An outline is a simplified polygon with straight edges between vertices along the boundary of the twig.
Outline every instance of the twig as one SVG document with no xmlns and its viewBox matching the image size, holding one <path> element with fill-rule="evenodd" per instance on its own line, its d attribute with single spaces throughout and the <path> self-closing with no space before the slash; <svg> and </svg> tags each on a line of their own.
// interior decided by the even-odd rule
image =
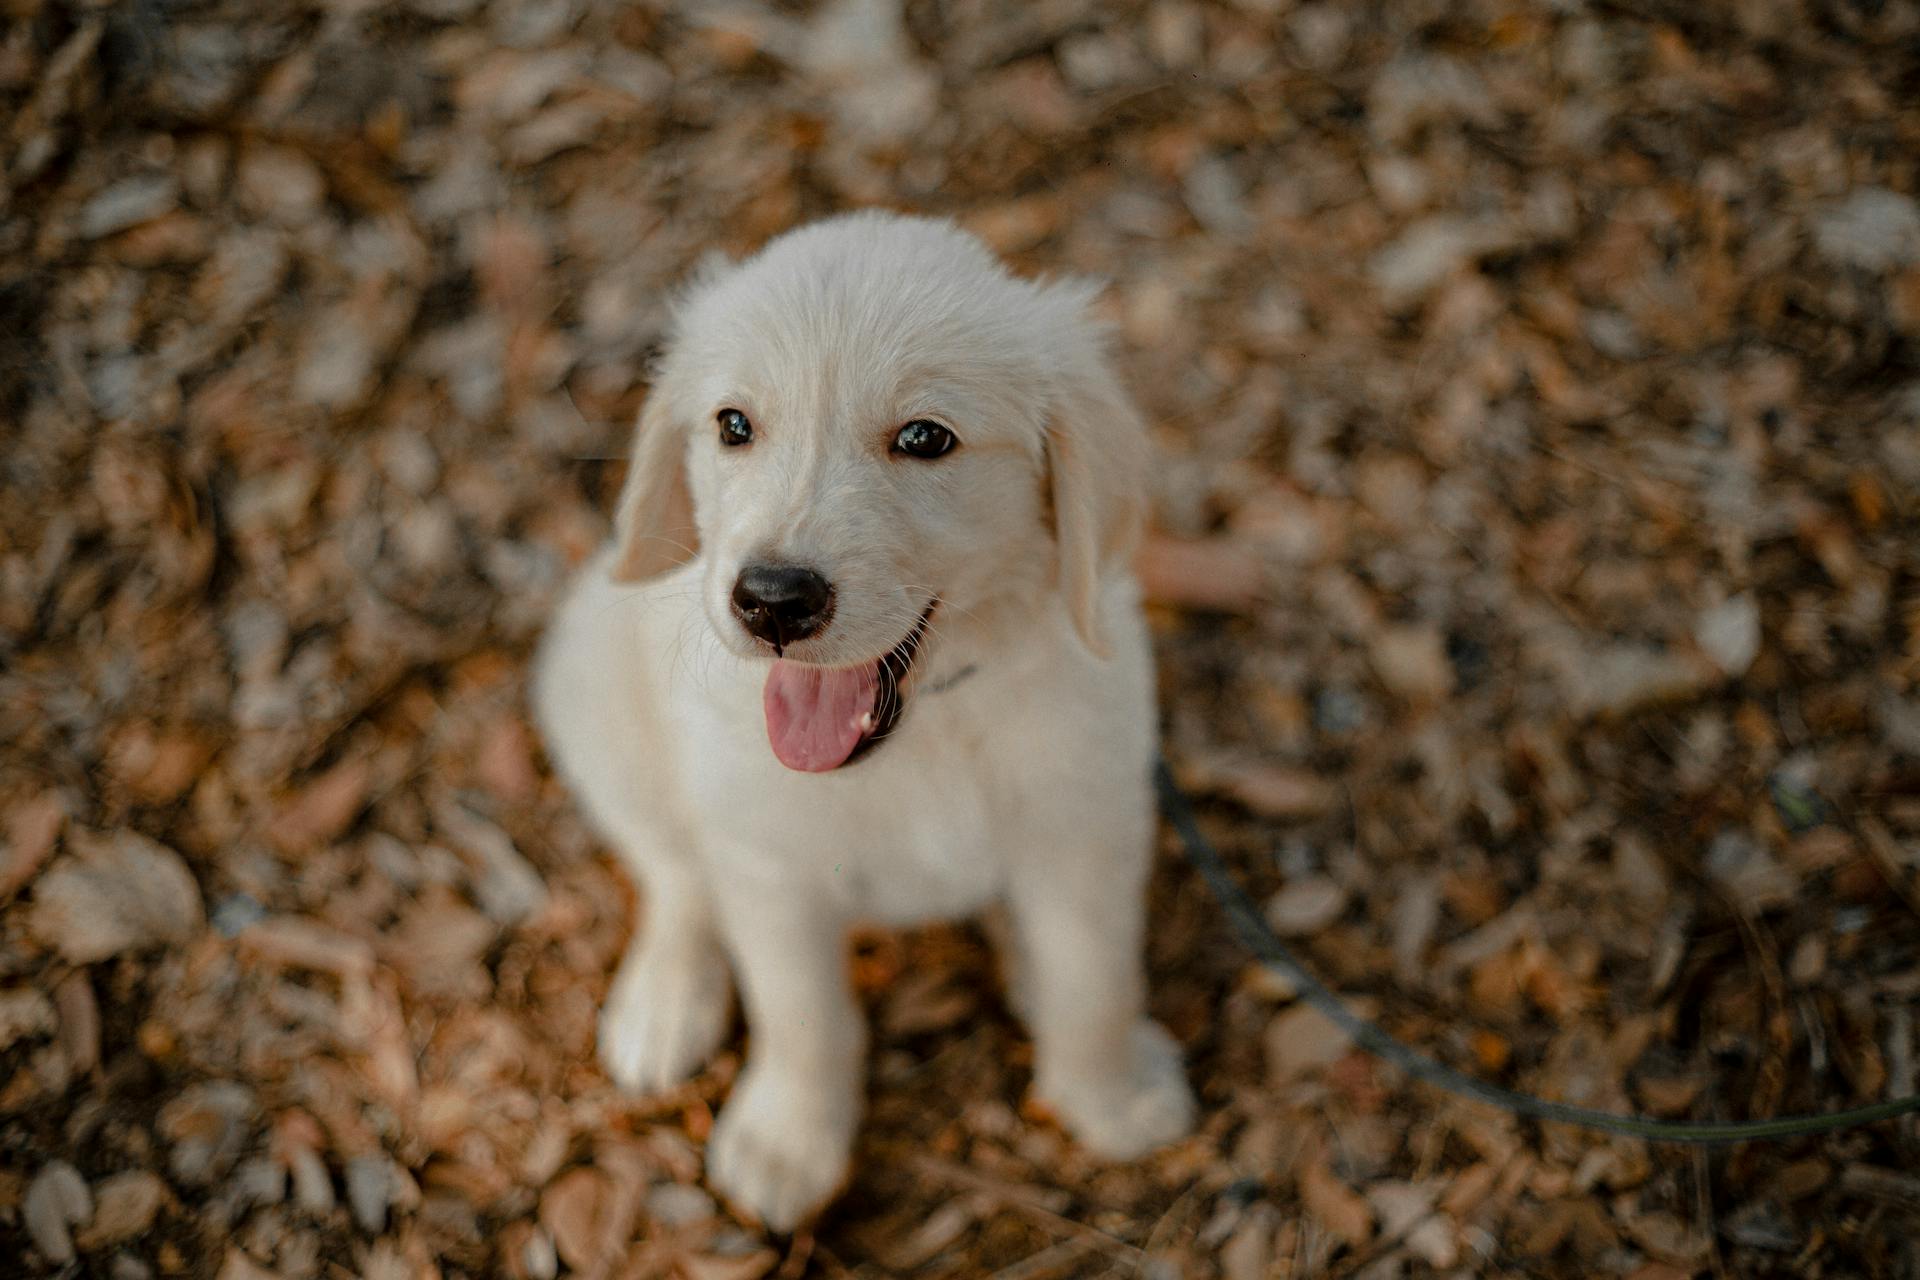
<svg viewBox="0 0 1920 1280">
<path fill-rule="evenodd" d="M 923 1174 L 942 1182 L 984 1195 L 1057 1232 L 1083 1241 L 1117 1259 L 1138 1266 L 1147 1256 L 1141 1249 L 1110 1233 L 1063 1216 L 1039 1203 L 1032 1189 L 985 1176 L 940 1157 L 919 1153 L 909 1157 L 910 1163 Z"/>
<path fill-rule="evenodd" d="M 991 1273 L 989 1280 L 1049 1280 L 1055 1276 L 1063 1274 L 1086 1252 L 1095 1246 L 1085 1239 L 1073 1238 L 1050 1245 L 1027 1257 Z"/>
<path fill-rule="evenodd" d="M 1913 1011 L 1909 1003 L 1895 1003 L 1888 1011 L 1887 1025 L 1888 1051 L 1888 1092 L 1892 1097 L 1914 1094 L 1916 1083 L 1916 1067 L 1913 1050 Z M 1909 1116 L 1898 1122 L 1901 1130 L 1910 1140 L 1920 1135 L 1920 1120 Z"/>
<path fill-rule="evenodd" d="M 819 1243 L 816 1238 L 815 1247 L 815 1256 L 826 1269 L 833 1280 L 850 1280 L 854 1273 L 843 1260 L 823 1243 Z"/>
<path fill-rule="evenodd" d="M 1711 1192 L 1711 1176 L 1707 1151 L 1696 1147 L 1693 1154 L 1693 1171 L 1699 1218 L 1699 1228 L 1707 1241 L 1709 1261 L 1717 1280 L 1727 1280 L 1726 1266 L 1719 1245 Z"/>
<path fill-rule="evenodd" d="M 1364 1248 L 1342 1259 L 1338 1265 L 1326 1272 L 1327 1280 L 1344 1280 L 1365 1270 L 1377 1262 L 1402 1248 L 1414 1230 L 1433 1217 L 1432 1212 L 1420 1216 L 1396 1233 L 1376 1239 Z"/>
<path fill-rule="evenodd" d="M 786 1255 L 776 1273 L 777 1280 L 797 1280 L 805 1274 L 809 1262 L 816 1252 L 816 1240 L 813 1232 L 810 1228 L 795 1233 L 790 1242 Z"/>
<path fill-rule="evenodd" d="M 1755 916 L 1740 903 L 1723 893 L 1719 897 L 1731 914 L 1760 975 L 1767 1006 L 1760 1027 L 1762 1042 L 1769 1051 L 1761 1063 L 1755 1097 L 1749 1100 L 1750 1114 L 1769 1115 L 1782 1097 L 1789 1068 L 1788 1057 L 1791 1047 L 1790 1021 L 1793 1009 L 1775 947 Z"/>
<path fill-rule="evenodd" d="M 1915 914 L 1920 917 L 1920 888 L 1916 888 L 1902 868 L 1896 855 L 1894 841 L 1884 825 L 1876 818 L 1864 817 L 1857 823 L 1862 842 L 1879 873 Z"/>
<path fill-rule="evenodd" d="M 1895 1205 L 1907 1210 L 1920 1210 L 1920 1177 L 1881 1167 L 1855 1163 L 1842 1170 L 1839 1182 L 1842 1190 L 1885 1204 Z"/>
<path fill-rule="evenodd" d="M 1140 1263 L 1136 1270 L 1136 1274 L 1143 1272 L 1146 1264 L 1177 1227 L 1177 1219 L 1184 1215 L 1189 1205 L 1200 1192 L 1200 1183 L 1193 1183 L 1159 1217 L 1149 1231 L 1142 1247 Z"/>
</svg>

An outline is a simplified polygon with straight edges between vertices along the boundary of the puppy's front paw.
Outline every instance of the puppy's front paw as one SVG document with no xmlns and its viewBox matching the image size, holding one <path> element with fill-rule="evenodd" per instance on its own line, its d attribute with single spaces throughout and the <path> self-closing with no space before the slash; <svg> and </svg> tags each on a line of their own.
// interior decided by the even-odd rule
<svg viewBox="0 0 1920 1280">
<path fill-rule="evenodd" d="M 748 1068 L 714 1125 L 707 1156 L 709 1180 L 722 1195 L 774 1231 L 788 1232 L 832 1198 L 847 1178 L 856 1119 L 854 1102 L 824 1095 L 820 1084 Z"/>
<path fill-rule="evenodd" d="M 1040 1100 L 1053 1109 L 1080 1143 L 1096 1155 L 1115 1160 L 1130 1159 L 1186 1135 L 1194 1124 L 1195 1104 L 1183 1071 L 1179 1050 L 1171 1035 L 1157 1023 L 1143 1018 L 1133 1029 L 1127 1061 L 1115 1063 L 1110 1071 L 1071 1079 L 1049 1081 L 1040 1089 Z"/>
<path fill-rule="evenodd" d="M 665 1089 L 687 1078 L 717 1050 L 728 1029 L 730 985 L 726 964 L 716 949 L 705 953 L 691 949 L 668 953 L 640 953 L 624 963 L 611 988 L 599 1022 L 599 1057 L 609 1077 L 620 1087 L 645 1093 Z"/>
</svg>

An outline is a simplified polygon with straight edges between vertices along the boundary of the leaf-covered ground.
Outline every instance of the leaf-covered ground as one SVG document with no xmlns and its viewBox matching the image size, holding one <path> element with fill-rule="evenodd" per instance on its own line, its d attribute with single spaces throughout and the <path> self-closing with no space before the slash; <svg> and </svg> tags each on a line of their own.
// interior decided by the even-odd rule
<svg viewBox="0 0 1920 1280">
<path fill-rule="evenodd" d="M 1214 835 L 1316 969 L 1408 1041 L 1481 1076 L 1572 1102 L 1704 1120 L 1837 1108 L 1915 1090 L 1920 940 L 1920 8 L 1908 1 L 1153 0 L 841 0 L 840 4 L 387 0 L 10 0 L 0 30 L 0 1265 L 10 1275 L 286 1277 L 929 1277 L 1920 1276 L 1920 1129 L 1905 1121 L 1821 1139 L 1696 1152 L 1539 1126 L 1406 1084 L 1251 966 L 1170 844 L 1154 886 L 1154 1005 L 1184 1042 L 1206 1117 L 1194 1139 L 1136 1166 L 1098 1166 L 1023 1105 L 1028 1057 L 978 933 L 962 926 L 859 939 L 853 968 L 878 1030 L 858 1179 L 811 1235 L 767 1243 L 701 1189 L 701 1142 L 738 1066 L 738 1046 L 675 1095 L 622 1097 L 593 1062 L 593 1015 L 636 905 L 547 768 L 524 714 L 524 664 L 560 581 L 600 536 L 669 286 L 711 248 L 738 253 L 807 218 L 871 203 L 954 215 L 1025 269 L 1105 275 L 1127 371 L 1157 426 L 1156 532 L 1142 559 L 1160 645 L 1166 743 Z"/>
</svg>

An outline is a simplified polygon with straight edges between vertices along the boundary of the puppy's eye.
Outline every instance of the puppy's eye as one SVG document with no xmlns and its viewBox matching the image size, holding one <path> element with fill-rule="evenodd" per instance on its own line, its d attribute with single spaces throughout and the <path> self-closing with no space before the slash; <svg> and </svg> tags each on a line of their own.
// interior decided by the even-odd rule
<svg viewBox="0 0 1920 1280">
<path fill-rule="evenodd" d="M 720 441 L 725 447 L 736 447 L 750 443 L 753 438 L 753 428 L 746 416 L 738 410 L 729 408 L 720 411 L 717 417 Z"/>
<path fill-rule="evenodd" d="M 950 429 L 929 420 L 921 419 L 908 422 L 897 433 L 892 446 L 894 452 L 924 459 L 937 458 L 951 451 L 958 442 Z"/>
</svg>

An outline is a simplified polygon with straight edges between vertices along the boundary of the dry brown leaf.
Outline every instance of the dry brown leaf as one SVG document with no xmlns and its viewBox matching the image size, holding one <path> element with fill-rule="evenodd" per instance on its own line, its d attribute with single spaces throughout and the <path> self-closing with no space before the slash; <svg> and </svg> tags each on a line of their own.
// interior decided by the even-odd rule
<svg viewBox="0 0 1920 1280">
<path fill-rule="evenodd" d="M 1289 882 L 1265 903 L 1264 914 L 1269 924 L 1283 937 L 1297 937 L 1317 932 L 1339 918 L 1349 901 L 1349 894 L 1343 886 L 1326 876 L 1308 876 Z"/>
<path fill-rule="evenodd" d="M 1217 783 L 1237 800 L 1261 816 L 1278 819 L 1296 819 L 1317 816 L 1328 811 L 1338 803 L 1338 793 L 1333 784 L 1311 770 L 1280 765 L 1247 763 L 1225 766 Z"/>
<path fill-rule="evenodd" d="M 606 1179 L 594 1169 L 581 1167 L 566 1171 L 550 1183 L 540 1197 L 539 1222 L 551 1235 L 560 1257 L 571 1269 L 584 1270 L 597 1264 L 599 1243 L 598 1222 L 607 1193 Z"/>
<path fill-rule="evenodd" d="M 464 996 L 470 999 L 484 998 L 492 983 L 478 962 L 499 932 L 497 924 L 443 891 L 409 905 L 402 913 L 399 922 L 380 939 L 380 952 L 419 996 Z"/>
<path fill-rule="evenodd" d="M 1134 562 L 1147 602 L 1172 607 L 1232 613 L 1249 613 L 1265 596 L 1266 569 L 1254 552 L 1242 544 L 1224 539 L 1182 539 L 1164 535 L 1151 535 L 1143 542 Z"/>
<path fill-rule="evenodd" d="M 283 916 L 270 918 L 248 926 L 238 939 L 243 954 L 253 954 L 272 964 L 308 968 L 343 976 L 366 975 L 374 965 L 374 949 L 365 941 L 303 917 Z"/>
<path fill-rule="evenodd" d="M 181 943 L 193 937 L 204 924 L 199 887 L 177 853 L 130 830 L 108 833 L 75 833 L 69 841 L 73 853 L 56 864 L 36 882 L 28 923 L 35 936 L 73 963 L 91 963 L 125 951 L 162 943 Z"/>
<path fill-rule="evenodd" d="M 507 927 L 520 924 L 538 912 L 548 901 L 547 888 L 538 871 L 527 861 L 504 831 L 450 798 L 434 805 L 434 821 L 474 864 L 473 889 L 483 911 L 496 922 Z"/>
<path fill-rule="evenodd" d="M 261 1265 L 236 1246 L 228 1246 L 221 1266 L 216 1275 L 216 1280 L 281 1280 L 280 1274 Z"/>
<path fill-rule="evenodd" d="M 42 992 L 30 986 L 0 992 L 0 1052 L 8 1049 L 18 1040 L 52 1034 L 59 1025 L 54 1005 Z"/>
<path fill-rule="evenodd" d="M 277 811 L 267 831 L 277 845 L 291 852 L 310 849 L 327 843 L 344 833 L 358 815 L 366 802 L 372 767 L 366 759 L 357 757 L 339 763 L 306 784 Z"/>
<path fill-rule="evenodd" d="M 1832 1180 L 1834 1171 L 1830 1163 L 1821 1159 L 1803 1159 L 1787 1165 L 1774 1174 L 1769 1185 L 1769 1193 L 1783 1203 L 1793 1203 L 1817 1192 Z"/>
<path fill-rule="evenodd" d="M 1697 1274 L 1696 1269 L 1677 1267 L 1666 1262 L 1650 1261 L 1638 1267 L 1627 1275 L 1626 1280 L 1692 1280 Z"/>
<path fill-rule="evenodd" d="M 75 1256 L 72 1228 L 86 1223 L 93 1217 L 94 1205 L 89 1188 L 77 1170 L 66 1161 L 55 1161 L 42 1168 L 27 1187 L 21 1205 L 22 1220 L 30 1239 L 47 1259 L 57 1264 L 69 1263 Z"/>
<path fill-rule="evenodd" d="M 1311 1216 L 1324 1228 L 1353 1249 L 1361 1248 L 1373 1237 L 1373 1212 L 1365 1199 L 1333 1174 L 1323 1161 L 1317 1159 L 1307 1163 L 1299 1175 L 1299 1185 L 1303 1204 Z"/>
<path fill-rule="evenodd" d="M 1445 650 L 1445 640 L 1438 628 L 1427 626 L 1390 626 L 1379 631 L 1370 642 L 1369 653 L 1375 672 L 1390 691 L 1401 697 L 1417 703 L 1435 702 L 1445 698 L 1453 689 L 1454 673 Z"/>
<path fill-rule="evenodd" d="M 1250 1207 L 1219 1251 L 1220 1268 L 1223 1280 L 1266 1280 L 1275 1258 L 1274 1242 L 1278 1213 L 1272 1205 L 1261 1202 Z"/>
<path fill-rule="evenodd" d="M 1693 1077 L 1658 1077 L 1640 1076 L 1633 1081 L 1633 1088 L 1648 1112 L 1661 1116 L 1676 1116 L 1684 1114 L 1700 1094 L 1703 1082 Z"/>
<path fill-rule="evenodd" d="M 1333 1063 L 1352 1049 L 1352 1042 L 1344 1030 L 1313 1006 L 1301 1005 L 1283 1011 L 1271 1020 L 1264 1036 L 1269 1079 L 1276 1084 L 1283 1083 L 1304 1072 Z M 1365 1002 L 1356 1002 L 1357 1013 Z"/>
<path fill-rule="evenodd" d="M 179 729 L 156 732 L 151 725 L 135 724 L 116 737 L 109 753 L 109 766 L 117 778 L 145 803 L 163 804 L 174 800 L 198 781 L 214 750 L 211 744 L 195 733 Z"/>
<path fill-rule="evenodd" d="M 501 801 L 511 804 L 524 803 L 532 798 L 538 788 L 538 776 L 533 766 L 531 737 L 521 719 L 514 715 L 503 715 L 482 730 L 481 740 L 474 764 L 476 778 Z"/>
<path fill-rule="evenodd" d="M 55 987 L 54 1000 L 59 1012 L 59 1038 L 67 1059 L 78 1072 L 93 1072 L 99 1068 L 101 1060 L 101 1016 L 90 978 L 85 971 L 75 971 L 62 979 Z"/>
<path fill-rule="evenodd" d="M 4 901 L 29 882 L 52 852 L 66 819 L 66 805 L 58 793 L 48 790 L 14 806 L 7 818 L 7 848 L 4 862 L 0 864 L 0 903 Z"/>
<path fill-rule="evenodd" d="M 133 1238 L 146 1232 L 170 1196 L 164 1181 L 149 1171 L 137 1170 L 109 1176 L 94 1188 L 95 1209 L 90 1221 L 75 1237 L 83 1250 L 92 1250 Z"/>
<path fill-rule="evenodd" d="M 780 1254 L 773 1249 L 761 1249 L 737 1256 L 721 1256 L 708 1254 L 684 1256 L 678 1260 L 678 1269 L 691 1280 L 755 1280 L 769 1273 L 781 1260 Z"/>
<path fill-rule="evenodd" d="M 1482 1161 L 1468 1166 L 1455 1177 L 1438 1202 L 1441 1212 L 1454 1219 L 1468 1219 L 1493 1190 L 1500 1173 L 1499 1168 L 1490 1162 Z"/>
<path fill-rule="evenodd" d="M 1706 1233 L 1670 1213 L 1656 1211 L 1629 1216 L 1625 1225 L 1626 1232 L 1636 1243 L 1660 1260 L 1684 1267 L 1698 1266 L 1706 1259 L 1713 1243 Z"/>
</svg>

